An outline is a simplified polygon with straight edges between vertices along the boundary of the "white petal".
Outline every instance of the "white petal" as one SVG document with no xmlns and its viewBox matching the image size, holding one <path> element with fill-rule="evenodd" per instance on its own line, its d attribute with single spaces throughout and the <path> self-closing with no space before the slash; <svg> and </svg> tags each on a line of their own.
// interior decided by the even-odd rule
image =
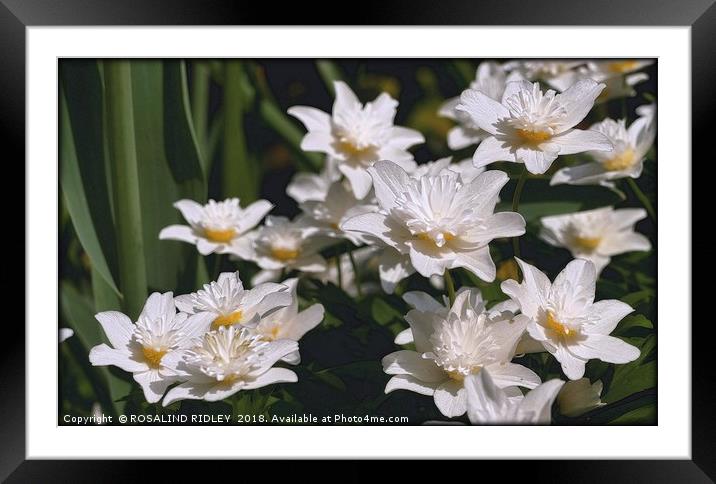
<svg viewBox="0 0 716 484">
<path fill-rule="evenodd" d="M 546 307 L 546 301 L 548 300 L 551 287 L 551 283 L 548 277 L 534 266 L 526 263 L 520 259 L 516 258 L 523 275 L 523 281 L 521 284 L 513 280 L 506 280 L 501 284 L 501 288 L 504 293 L 516 300 L 520 305 L 521 311 L 526 315 L 533 318 L 537 315 L 540 308 Z"/>
<path fill-rule="evenodd" d="M 308 131 L 319 131 L 330 132 L 331 128 L 330 123 L 330 115 L 313 107 L 301 106 L 292 106 L 287 112 L 301 121 Z"/>
<path fill-rule="evenodd" d="M 168 386 L 176 380 L 169 378 L 162 378 L 156 370 L 149 370 L 144 372 L 136 373 L 133 376 L 135 381 L 140 384 L 147 402 L 152 403 L 158 402 L 162 397 Z"/>
<path fill-rule="evenodd" d="M 277 383 L 291 383 L 299 381 L 296 373 L 288 369 L 282 368 L 272 368 L 267 371 L 253 380 L 246 383 L 246 384 L 242 389 L 247 390 L 258 388 Z"/>
<path fill-rule="evenodd" d="M 647 237 L 641 234 L 633 232 L 622 232 L 620 233 L 614 234 L 610 237 L 605 239 L 599 247 L 599 251 L 604 254 L 610 256 L 632 251 L 647 251 L 651 250 L 651 243 Z"/>
<path fill-rule="evenodd" d="M 481 168 L 493 162 L 500 161 L 504 161 L 517 162 L 514 148 L 506 142 L 499 140 L 496 137 L 492 136 L 485 139 L 480 143 L 473 156 L 473 163 L 476 168 Z"/>
<path fill-rule="evenodd" d="M 464 267 L 472 272 L 485 282 L 491 282 L 495 279 L 496 273 L 496 268 L 489 251 L 489 247 L 487 246 L 473 251 L 462 251 L 457 253 L 455 259 L 454 267 Z"/>
<path fill-rule="evenodd" d="M 611 151 L 613 146 L 606 136 L 596 131 L 586 130 L 572 129 L 552 138 L 550 142 L 559 145 L 559 155 L 565 155 L 595 150 L 600 151 Z"/>
<path fill-rule="evenodd" d="M 106 336 L 114 348 L 119 349 L 125 348 L 131 340 L 135 327 L 129 317 L 122 313 L 117 311 L 104 311 L 94 316 L 101 325 Z"/>
<path fill-rule="evenodd" d="M 150 295 L 145 304 L 140 315 L 140 318 L 147 318 L 151 320 L 157 320 L 163 318 L 167 321 L 172 321 L 176 313 L 176 309 L 172 292 L 161 293 L 155 292 Z"/>
<path fill-rule="evenodd" d="M 130 373 L 135 372 L 144 371 L 148 368 L 146 364 L 133 360 L 128 352 L 118 350 L 110 348 L 107 344 L 102 344 L 92 348 L 89 354 L 89 360 L 93 366 L 116 366 L 125 371 Z"/>
<path fill-rule="evenodd" d="M 444 309 L 444 306 L 438 302 L 430 295 L 421 291 L 410 291 L 405 293 L 402 297 L 404 301 L 417 310 L 424 312 L 438 312 Z"/>
<path fill-rule="evenodd" d="M 431 396 L 434 394 L 438 384 L 422 382 L 409 375 L 396 375 L 390 379 L 385 388 L 385 392 L 386 394 L 396 390 L 406 390 L 415 392 L 424 395 Z"/>
<path fill-rule="evenodd" d="M 58 337 L 58 342 L 61 343 L 69 338 L 74 335 L 74 331 L 72 329 L 68 328 L 59 328 Z"/>
<path fill-rule="evenodd" d="M 242 233 L 256 226 L 274 207 L 274 205 L 266 200 L 258 200 L 249 205 L 242 211 L 240 224 Z"/>
<path fill-rule="evenodd" d="M 185 220 L 192 225 L 199 223 L 203 218 L 203 206 L 192 200 L 184 199 L 178 201 L 174 203 L 174 207 L 178 209 L 181 213 Z"/>
<path fill-rule="evenodd" d="M 465 378 L 464 385 L 466 393 L 467 414 L 471 423 L 500 423 L 504 419 L 505 413 L 509 406 L 509 402 L 505 393 L 498 387 L 494 383 L 487 370 L 482 370 L 476 374 L 470 375 Z"/>
<path fill-rule="evenodd" d="M 576 380 L 582 378 L 584 375 L 586 361 L 574 355 L 569 351 L 562 344 L 558 344 L 555 349 L 554 356 L 560 363 L 563 371 L 570 380 Z"/>
<path fill-rule="evenodd" d="M 367 170 L 363 167 L 353 166 L 345 163 L 338 166 L 340 172 L 344 174 L 350 183 L 352 189 L 356 199 L 361 200 L 369 193 L 372 186 L 372 179 Z"/>
<path fill-rule="evenodd" d="M 548 152 L 538 149 L 521 147 L 516 149 L 515 157 L 518 162 L 524 163 L 528 171 L 533 174 L 544 174 L 551 166 L 557 156 L 557 153 Z"/>
<path fill-rule="evenodd" d="M 306 333 L 319 325 L 323 321 L 325 312 L 323 305 L 319 304 L 315 304 L 298 313 L 294 319 L 288 334 L 290 338 L 297 341 Z"/>
<path fill-rule="evenodd" d="M 410 236 L 409 231 L 395 223 L 390 217 L 377 212 L 359 215 L 351 218 L 343 222 L 340 226 L 341 230 L 356 232 L 374 237 L 382 241 L 389 246 L 395 248 L 402 248 L 403 244 Z"/>
<path fill-rule="evenodd" d="M 546 382 L 529 392 L 519 404 L 520 412 L 527 414 L 534 415 L 532 422 L 538 424 L 549 424 L 551 421 L 551 408 L 560 390 L 566 382 L 558 379 L 554 379 Z"/>
<path fill-rule="evenodd" d="M 421 353 L 433 350 L 432 345 L 430 342 L 430 337 L 433 333 L 434 329 L 434 324 L 443 320 L 442 317 L 433 313 L 426 313 L 416 310 L 411 310 L 406 314 L 405 319 L 410 326 L 413 336 L 416 350 Z"/>
<path fill-rule="evenodd" d="M 199 238 L 191 227 L 183 225 L 171 225 L 161 230 L 159 234 L 159 240 L 173 240 L 186 242 L 196 244 Z"/>
<path fill-rule="evenodd" d="M 449 130 L 447 138 L 447 142 L 449 149 L 457 151 L 477 143 L 489 134 L 481 130 L 468 129 L 462 126 L 457 126 Z"/>
<path fill-rule="evenodd" d="M 162 403 L 165 407 L 176 401 L 190 399 L 198 400 L 203 399 L 205 394 L 206 394 L 212 386 L 208 384 L 200 384 L 193 382 L 186 382 L 172 388 L 166 395 Z"/>
<path fill-rule="evenodd" d="M 581 79 L 573 84 L 566 90 L 562 93 L 555 96 L 555 101 L 562 105 L 567 112 L 566 117 L 561 120 L 561 126 L 563 130 L 573 127 L 583 120 L 592 108 L 595 101 L 606 85 L 602 83 L 598 83 L 591 79 Z"/>
<path fill-rule="evenodd" d="M 575 259 L 566 266 L 555 279 L 552 287 L 551 296 L 553 300 L 564 301 L 565 309 L 571 314 L 575 315 L 580 314 L 580 309 L 586 309 L 594 300 L 596 288 L 596 268 L 592 262 L 582 259 Z"/>
<path fill-rule="evenodd" d="M 397 334 L 393 342 L 398 345 L 406 345 L 414 342 L 414 340 L 411 328 L 407 328 Z"/>
<path fill-rule="evenodd" d="M 605 170 L 602 164 L 597 162 L 592 162 L 563 168 L 554 173 L 549 185 L 570 184 L 578 185 L 595 184 L 599 184 L 610 178 L 609 172 Z"/>
<path fill-rule="evenodd" d="M 585 359 L 599 359 L 605 362 L 621 364 L 636 360 L 639 356 L 640 352 L 638 348 L 627 343 L 618 338 L 610 336 L 598 334 L 587 334 L 585 339 L 581 339 L 573 345 L 569 345 L 569 351 L 579 357 Z"/>
<path fill-rule="evenodd" d="M 394 126 L 391 130 L 391 136 L 390 143 L 405 149 L 414 145 L 424 143 L 425 139 L 421 133 L 415 130 L 399 126 Z"/>
<path fill-rule="evenodd" d="M 390 161 L 378 161 L 372 167 L 368 168 L 368 172 L 372 178 L 376 197 L 381 207 L 386 210 L 392 209 L 395 205 L 395 201 L 406 189 L 409 179 L 409 175 L 400 167 L 396 164 Z"/>
<path fill-rule="evenodd" d="M 509 117 L 509 112 L 506 107 L 499 103 L 480 91 L 469 89 L 463 92 L 460 98 L 460 103 L 456 109 L 467 113 L 475 124 L 484 130 L 493 135 L 497 133 L 497 129 L 495 125 L 499 120 Z"/>
<path fill-rule="evenodd" d="M 382 360 L 383 369 L 386 374 L 393 375 L 405 374 L 410 375 L 423 382 L 428 382 L 432 383 L 444 381 L 446 376 L 444 371 L 436 365 L 433 360 L 425 359 L 418 353 L 414 351 L 405 350 L 401 350 L 385 356 Z"/>
<path fill-rule="evenodd" d="M 437 407 L 444 416 L 448 417 L 458 417 L 465 414 L 467 409 L 466 392 L 461 382 L 453 380 L 448 380 L 436 388 L 434 395 L 434 400 Z"/>
<path fill-rule="evenodd" d="M 251 375 L 258 375 L 264 372 L 268 368 L 272 366 L 283 357 L 297 350 L 298 350 L 298 342 L 286 339 L 271 341 L 267 347 L 262 350 L 260 360 L 257 364 L 257 368 L 251 371 Z"/>
<path fill-rule="evenodd" d="M 332 146 L 334 141 L 333 137 L 330 133 L 317 131 L 310 131 L 303 138 L 300 146 L 303 151 L 311 151 L 334 154 L 334 150 Z"/>
<path fill-rule="evenodd" d="M 531 370 L 521 365 L 512 363 L 493 363 L 485 367 L 489 372 L 495 384 L 499 387 L 504 388 L 512 386 L 520 386 L 528 388 L 534 388 L 542 382 L 539 376 Z"/>
<path fill-rule="evenodd" d="M 343 116 L 347 113 L 352 113 L 361 109 L 362 105 L 357 97 L 344 81 L 334 81 L 335 97 L 332 114 L 334 118 L 337 117 Z"/>
<path fill-rule="evenodd" d="M 380 255 L 378 260 L 379 268 L 379 275 L 382 289 L 388 294 L 392 294 L 398 283 L 415 272 L 415 270 L 410 261 L 410 257 L 406 254 L 402 254 L 391 248 L 386 248 Z"/>
</svg>

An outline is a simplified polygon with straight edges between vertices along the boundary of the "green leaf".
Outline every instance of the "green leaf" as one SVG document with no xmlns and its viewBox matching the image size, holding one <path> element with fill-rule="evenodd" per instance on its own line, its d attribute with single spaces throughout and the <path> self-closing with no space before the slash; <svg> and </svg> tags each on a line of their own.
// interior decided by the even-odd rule
<svg viewBox="0 0 716 484">
<path fill-rule="evenodd" d="M 618 325 L 612 335 L 615 336 L 639 336 L 639 329 L 653 330 L 653 323 L 643 315 L 639 314 L 634 315 L 630 315 L 624 318 Z"/>
<path fill-rule="evenodd" d="M 607 393 L 602 400 L 608 403 L 614 402 L 641 391 L 652 388 L 656 386 L 656 361 L 651 358 L 651 353 L 655 349 L 656 339 L 655 335 L 651 335 L 638 344 L 638 339 L 630 338 L 622 338 L 630 344 L 637 344 L 641 352 L 640 358 L 630 363 L 623 365 L 616 365 L 613 377 Z"/>
<path fill-rule="evenodd" d="M 647 404 L 647 405 L 628 412 L 611 421 L 610 424 L 623 425 L 654 425 L 657 420 L 657 409 L 656 404 Z"/>
<path fill-rule="evenodd" d="M 142 213 L 142 228 L 148 286 L 153 290 L 165 291 L 174 290 L 181 285 L 192 286 L 195 281 L 195 274 L 189 269 L 197 267 L 192 259 L 197 250 L 189 244 L 175 241 L 162 241 L 157 237 L 162 228 L 174 224 L 187 224 L 173 205 L 177 201 L 186 197 L 203 204 L 206 197 L 206 185 L 201 160 L 189 118 L 185 77 L 183 64 L 179 61 L 142 60 L 132 62 L 132 81 L 140 194 Z"/>
<path fill-rule="evenodd" d="M 316 67 L 331 96 L 335 96 L 335 92 L 334 81 L 343 80 L 344 76 L 341 70 L 334 61 L 326 60 L 316 60 Z"/>
<path fill-rule="evenodd" d="M 117 273 L 115 235 L 105 165 L 102 128 L 102 90 L 95 63 L 77 63 L 73 61 L 63 65 L 61 72 L 64 79 L 59 101 L 60 107 L 59 139 L 60 185 L 66 206 L 78 237 L 93 266 L 115 292 L 120 293 L 114 278 Z M 77 92 L 81 87 L 83 95 Z"/>
<path fill-rule="evenodd" d="M 118 254 L 121 291 L 124 297 L 123 304 L 126 313 L 133 319 L 137 317 L 145 301 L 147 287 L 144 246 L 142 235 L 142 211 L 140 203 L 140 189 L 133 106 L 133 93 L 131 67 L 128 60 L 109 60 L 104 63 L 105 96 L 108 150 L 112 176 L 118 245 Z"/>
</svg>

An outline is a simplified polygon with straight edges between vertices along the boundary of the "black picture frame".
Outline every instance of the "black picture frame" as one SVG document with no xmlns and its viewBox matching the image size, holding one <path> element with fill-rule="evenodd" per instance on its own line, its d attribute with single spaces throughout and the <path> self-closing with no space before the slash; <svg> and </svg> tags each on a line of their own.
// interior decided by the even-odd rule
<svg viewBox="0 0 716 484">
<path fill-rule="evenodd" d="M 328 12 L 320 21 L 313 10 L 302 3 L 274 5 L 266 2 L 249 2 L 182 0 L 0 0 L 0 126 L 6 165 L 17 170 L 17 180 L 24 179 L 25 135 L 25 58 L 26 26 L 159 25 L 298 25 L 298 21 L 308 25 L 462 25 L 691 26 L 692 102 L 692 151 L 694 159 L 713 160 L 713 150 L 707 151 L 712 137 L 712 123 L 716 105 L 712 89 L 716 86 L 716 49 L 714 43 L 716 28 L 716 5 L 713 0 L 682 0 L 678 2 L 654 2 L 647 0 L 550 0 L 546 2 L 527 2 L 520 0 L 454 1 L 364 2 L 349 15 L 342 11 Z M 692 461 L 611 461 L 529 462 L 530 474 L 547 476 L 550 482 L 564 478 L 572 482 L 708 482 L 716 478 L 713 403 L 710 393 L 712 372 L 709 363 L 710 322 L 707 318 L 692 326 Z M 3 350 L 0 354 L 0 477 L 10 482 L 103 482 L 107 480 L 138 477 L 138 469 L 120 462 L 48 461 L 25 460 L 25 331 L 17 317 L 5 321 Z M 362 467 L 352 463 L 342 471 L 355 477 L 370 477 Z M 691 324 L 692 308 L 684 308 L 684 321 L 666 322 L 685 326 Z M 9 244 L 20 254 L 19 237 Z M 176 466 L 173 471 L 179 476 L 188 465 Z M 705 290 L 694 287 L 694 300 Z M 667 160 L 675 165 L 683 164 L 684 160 Z M 48 215 L 48 224 L 54 220 L 54 215 Z M 297 469 L 292 463 L 285 471 Z M 13 226 L 24 226 L 24 219 Z M 26 260 L 30 255 L 22 248 Z"/>
</svg>

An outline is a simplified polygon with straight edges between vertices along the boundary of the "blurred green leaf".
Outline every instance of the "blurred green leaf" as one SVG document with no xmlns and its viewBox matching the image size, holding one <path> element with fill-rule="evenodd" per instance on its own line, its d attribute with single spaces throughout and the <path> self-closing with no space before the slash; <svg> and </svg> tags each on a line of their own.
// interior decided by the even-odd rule
<svg viewBox="0 0 716 484">
<path fill-rule="evenodd" d="M 203 175 L 201 157 L 198 150 L 189 117 L 185 73 L 182 61 L 141 60 L 132 62 L 132 81 L 137 150 L 144 245 L 148 284 L 151 289 L 163 291 L 174 290 L 181 285 L 194 285 L 195 275 L 185 270 L 194 263 L 189 260 L 195 255 L 195 248 L 185 243 L 173 241 L 159 241 L 158 235 L 162 228 L 172 224 L 187 224 L 172 204 L 185 197 L 204 204 L 206 197 L 206 183 Z M 191 283 L 183 283 L 182 278 L 187 278 Z"/>
<path fill-rule="evenodd" d="M 65 90 L 65 81 L 59 97 L 60 110 L 59 137 L 60 185 L 67 209 L 78 237 L 93 266 L 115 292 L 120 293 L 114 278 L 117 272 L 115 234 L 105 169 L 102 127 L 102 90 L 95 62 L 77 64 L 70 62 L 60 71 L 68 86 Z M 71 120 L 70 110 L 74 111 L 74 116 Z M 79 94 L 78 89 L 82 89 L 83 95 Z"/>
<path fill-rule="evenodd" d="M 331 96 L 335 96 L 335 89 L 334 82 L 345 78 L 343 73 L 336 63 L 330 60 L 316 60 L 315 64 L 320 76 L 324 82 Z"/>
<path fill-rule="evenodd" d="M 641 354 L 638 359 L 630 363 L 622 365 L 616 365 L 613 377 L 608 390 L 602 400 L 608 403 L 614 402 L 641 391 L 652 388 L 656 386 L 656 361 L 650 358 L 652 352 L 655 348 L 656 342 L 656 337 L 652 335 L 641 341 L 643 342 L 639 346 Z M 637 339 L 623 338 L 631 344 L 639 343 Z"/>
</svg>

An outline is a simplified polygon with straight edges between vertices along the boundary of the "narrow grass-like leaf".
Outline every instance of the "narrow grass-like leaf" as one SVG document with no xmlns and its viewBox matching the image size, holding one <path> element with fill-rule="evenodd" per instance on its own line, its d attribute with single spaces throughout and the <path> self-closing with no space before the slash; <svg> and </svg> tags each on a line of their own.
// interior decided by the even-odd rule
<svg viewBox="0 0 716 484">
<path fill-rule="evenodd" d="M 145 301 L 147 285 L 143 238 L 142 233 L 142 211 L 140 203 L 140 189 L 135 138 L 131 69 L 129 61 L 123 60 L 110 60 L 105 63 L 104 68 L 106 93 L 107 137 L 112 174 L 117 233 L 120 286 L 124 298 L 123 305 L 126 313 L 133 319 L 137 317 Z"/>
<path fill-rule="evenodd" d="M 335 96 L 335 90 L 334 81 L 343 80 L 344 76 L 340 68 L 336 64 L 336 63 L 330 60 L 316 60 L 316 67 L 329 92 L 332 97 Z"/>
<path fill-rule="evenodd" d="M 83 132 L 80 136 L 85 146 L 95 146 L 99 153 L 91 154 L 83 149 L 81 162 L 73 134 L 73 127 L 64 90 L 59 95 L 60 110 L 59 137 L 60 184 L 66 207 L 83 248 L 88 255 L 93 266 L 115 292 L 120 293 L 108 260 L 114 261 L 116 249 L 112 216 L 107 195 L 107 182 L 102 154 L 101 132 Z M 98 108 L 94 106 L 85 106 L 89 116 Z M 100 137 L 98 146 L 94 134 Z M 93 100 L 101 105 L 101 98 Z M 101 128 L 101 110 L 99 122 Z"/>
<path fill-rule="evenodd" d="M 244 102 L 245 98 L 241 86 L 242 80 L 244 76 L 242 62 L 238 60 L 230 60 L 225 62 L 224 87 L 224 126 L 223 149 L 223 196 L 228 197 L 239 197 L 244 205 L 256 200 L 258 194 L 257 169 L 249 159 L 244 128 L 244 117 L 246 109 Z"/>
</svg>

